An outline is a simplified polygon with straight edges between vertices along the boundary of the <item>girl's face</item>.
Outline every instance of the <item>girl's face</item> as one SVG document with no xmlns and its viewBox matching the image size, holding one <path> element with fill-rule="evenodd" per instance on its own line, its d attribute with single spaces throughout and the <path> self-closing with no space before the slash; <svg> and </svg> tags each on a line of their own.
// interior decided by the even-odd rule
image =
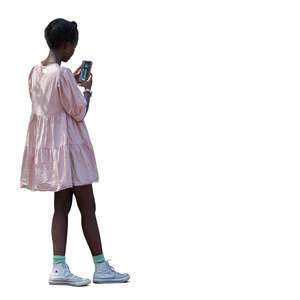
<svg viewBox="0 0 300 300">
<path fill-rule="evenodd" d="M 78 41 L 76 43 L 66 42 L 63 47 L 62 50 L 62 61 L 67 62 L 72 56 L 74 52 L 77 45 Z"/>
</svg>

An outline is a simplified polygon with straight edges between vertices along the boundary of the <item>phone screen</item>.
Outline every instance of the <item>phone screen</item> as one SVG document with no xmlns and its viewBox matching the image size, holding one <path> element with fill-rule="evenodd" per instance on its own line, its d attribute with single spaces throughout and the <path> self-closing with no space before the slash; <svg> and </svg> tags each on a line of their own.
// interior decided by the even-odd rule
<svg viewBox="0 0 300 300">
<path fill-rule="evenodd" d="M 81 82 L 88 80 L 88 78 L 89 78 L 92 65 L 92 61 L 84 61 L 86 60 L 82 61 L 82 64 L 80 73 L 78 81 Z"/>
</svg>

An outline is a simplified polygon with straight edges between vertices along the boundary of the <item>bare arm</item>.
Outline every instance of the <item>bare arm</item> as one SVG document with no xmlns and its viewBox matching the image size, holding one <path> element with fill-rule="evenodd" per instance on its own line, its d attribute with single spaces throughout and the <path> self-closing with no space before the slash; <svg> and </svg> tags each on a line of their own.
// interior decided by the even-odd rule
<svg viewBox="0 0 300 300">
<path fill-rule="evenodd" d="M 85 98 L 87 102 L 86 111 L 84 118 L 85 118 L 86 115 L 89 107 L 90 100 L 91 94 L 90 93 L 86 91 L 87 92 L 84 91 L 83 93 Z"/>
</svg>

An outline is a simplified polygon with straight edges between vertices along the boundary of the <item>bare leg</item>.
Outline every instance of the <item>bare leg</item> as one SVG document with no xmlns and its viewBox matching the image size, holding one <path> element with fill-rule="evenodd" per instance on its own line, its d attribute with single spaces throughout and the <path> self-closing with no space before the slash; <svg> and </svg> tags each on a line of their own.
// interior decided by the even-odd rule
<svg viewBox="0 0 300 300">
<path fill-rule="evenodd" d="M 54 193 L 54 213 L 52 221 L 52 226 L 51 230 L 53 245 L 53 254 L 58 255 L 65 256 L 67 238 L 68 222 L 68 215 L 71 208 L 72 203 L 72 199 L 73 193 L 72 188 L 68 188 Z"/>
<path fill-rule="evenodd" d="M 74 186 L 73 191 L 76 198 L 77 204 L 81 214 L 81 223 L 83 232 L 86 240 L 90 249 L 92 255 L 94 256 L 98 255 L 103 254 L 102 245 L 96 217 L 95 213 L 96 209 L 96 206 L 93 191 L 92 184 L 87 184 L 89 185 Z"/>
</svg>

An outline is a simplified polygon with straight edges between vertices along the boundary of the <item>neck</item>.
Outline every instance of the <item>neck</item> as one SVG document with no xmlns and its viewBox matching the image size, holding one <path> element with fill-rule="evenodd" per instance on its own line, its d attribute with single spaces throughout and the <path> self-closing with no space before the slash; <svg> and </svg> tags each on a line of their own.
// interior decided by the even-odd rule
<svg viewBox="0 0 300 300">
<path fill-rule="evenodd" d="M 45 64 L 58 63 L 60 66 L 61 62 L 61 59 L 58 53 L 54 50 L 50 50 L 48 56 L 43 62 Z"/>
</svg>

